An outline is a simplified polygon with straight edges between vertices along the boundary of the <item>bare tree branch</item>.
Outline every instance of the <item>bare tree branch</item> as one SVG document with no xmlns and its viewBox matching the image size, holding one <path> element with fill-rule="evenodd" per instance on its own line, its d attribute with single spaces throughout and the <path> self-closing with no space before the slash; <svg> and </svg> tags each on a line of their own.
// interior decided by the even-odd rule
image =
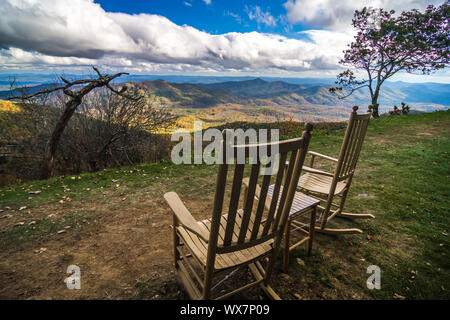
<svg viewBox="0 0 450 320">
<path fill-rule="evenodd" d="M 42 178 L 48 178 L 52 175 L 54 164 L 56 151 L 62 134 L 78 106 L 82 103 L 83 97 L 96 88 L 106 87 L 116 94 L 129 99 L 139 100 L 141 97 L 132 97 L 125 94 L 124 93 L 126 89 L 119 91 L 113 88 L 110 84 L 111 81 L 127 73 L 122 72 L 111 75 L 106 74 L 102 75 L 98 69 L 94 66 L 92 66 L 93 70 L 97 73 L 98 77 L 97 79 L 84 79 L 72 81 L 69 81 L 63 77 L 59 78 L 66 84 L 62 86 L 57 86 L 52 88 L 41 90 L 33 94 L 18 96 L 8 97 L 7 100 L 21 99 L 22 101 L 47 94 L 50 94 L 61 90 L 69 98 L 65 105 L 64 109 L 46 145 L 45 150 L 42 172 Z"/>
</svg>

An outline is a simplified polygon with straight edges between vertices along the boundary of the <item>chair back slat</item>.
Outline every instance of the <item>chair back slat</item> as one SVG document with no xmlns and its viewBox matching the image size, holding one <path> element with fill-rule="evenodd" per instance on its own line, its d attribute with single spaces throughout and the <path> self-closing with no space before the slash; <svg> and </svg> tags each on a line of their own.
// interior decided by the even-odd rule
<svg viewBox="0 0 450 320">
<path fill-rule="evenodd" d="M 279 167 L 275 182 L 274 190 L 270 206 L 265 225 L 263 229 L 262 236 L 267 235 L 274 218 L 277 206 L 283 178 L 286 166 L 287 152 L 280 153 Z"/>
<path fill-rule="evenodd" d="M 352 146 L 354 143 L 357 130 L 357 123 L 353 114 L 352 114 L 347 128 L 345 137 L 344 138 L 344 142 L 342 148 L 343 153 L 341 157 L 342 157 L 342 160 L 340 169 L 339 176 L 343 176 L 345 173 L 346 167 L 347 169 L 346 164 L 349 160 Z M 345 148 L 344 146 L 345 143 Z"/>
<path fill-rule="evenodd" d="M 235 164 L 231 187 L 229 204 L 226 216 L 222 218 L 223 204 L 225 200 L 228 170 L 234 166 L 220 163 L 215 195 L 213 215 L 210 226 L 210 242 L 208 246 L 208 255 L 214 255 L 213 249 L 219 252 L 231 252 L 255 245 L 272 238 L 279 234 L 281 226 L 286 221 L 283 217 L 289 213 L 285 209 L 292 204 L 292 197 L 289 193 L 295 192 L 295 187 L 292 182 L 295 177 L 299 178 L 301 166 L 304 160 L 309 142 L 312 126 L 308 124 L 307 129 L 301 138 L 255 145 L 234 145 L 234 162 L 238 157 L 238 150 L 245 151 L 246 157 L 257 154 L 258 158 L 250 164 L 244 163 Z M 261 150 L 267 151 L 273 161 L 275 157 L 272 149 L 275 145 L 278 149 L 278 165 L 270 164 L 275 174 L 275 182 L 273 198 L 270 202 L 267 197 L 273 175 L 261 174 L 267 168 L 267 164 L 262 164 L 259 158 Z M 247 188 L 242 188 L 244 172 L 246 166 L 251 166 Z M 223 149 L 221 156 L 225 161 L 226 144 L 225 140 L 226 134 L 224 131 Z M 283 175 L 288 157 L 290 161 L 287 165 L 287 174 L 283 182 Z M 242 210 L 238 210 L 241 198 L 243 193 L 243 201 Z M 299 174 L 293 174 L 296 167 Z M 261 179 L 261 184 L 257 182 Z"/>
<path fill-rule="evenodd" d="M 361 121 L 361 128 L 360 130 L 358 143 L 356 147 L 355 153 L 353 157 L 353 159 L 349 166 L 349 171 L 351 171 L 355 170 L 356 166 L 362 147 L 363 142 L 366 135 L 367 130 L 369 122 L 369 119 Z"/>
<path fill-rule="evenodd" d="M 279 203 L 275 218 L 273 224 L 272 228 L 272 232 L 276 231 L 280 222 L 281 216 L 285 202 L 289 189 L 288 187 L 293 175 L 293 171 L 295 166 L 295 162 L 297 154 L 297 150 L 293 150 L 291 153 L 289 162 L 287 166 L 286 174 L 284 177 L 284 182 L 281 196 L 279 200 Z"/>
<path fill-rule="evenodd" d="M 251 234 L 250 240 L 254 240 L 257 238 L 258 234 L 260 231 L 260 225 L 263 215 L 265 207 L 268 190 L 270 183 L 271 179 L 271 175 L 267 175 L 269 174 L 263 176 L 261 189 L 259 195 L 257 210 L 256 211 Z"/>
<path fill-rule="evenodd" d="M 237 212 L 239 203 L 239 199 L 241 192 L 242 182 L 245 165 L 243 164 L 236 164 L 234 175 L 229 207 L 228 215 L 227 219 L 228 221 L 225 232 L 224 241 L 224 245 L 226 246 L 230 245 L 233 237 L 234 227 Z"/>
<path fill-rule="evenodd" d="M 249 185 L 245 198 L 246 200 L 244 204 L 244 210 L 238 238 L 238 243 L 243 243 L 247 235 L 249 222 L 252 212 L 254 201 L 256 187 L 258 180 L 258 176 L 260 168 L 260 163 L 258 160 L 257 164 L 253 164 L 251 168 L 251 172 L 250 176 Z"/>
<path fill-rule="evenodd" d="M 358 107 L 355 106 L 351 114 L 338 159 L 337 167 L 335 173 L 335 177 L 339 180 L 344 180 L 353 174 L 359 157 L 360 152 L 365 136 L 371 114 L 370 110 L 365 114 L 358 115 L 357 112 Z"/>
<path fill-rule="evenodd" d="M 341 176 L 344 175 L 348 174 L 348 173 L 351 168 L 350 169 L 350 164 L 353 160 L 354 152 L 356 149 L 357 144 L 359 139 L 359 135 L 362 123 L 355 117 L 354 116 L 353 125 L 349 141 L 348 146 L 346 150 L 346 154 L 341 170 Z"/>
<path fill-rule="evenodd" d="M 214 205 L 212 217 L 212 221 L 209 233 L 210 234 L 209 239 L 208 252 L 207 254 L 209 263 L 213 262 L 217 248 L 218 236 L 219 236 L 220 222 L 221 218 L 225 192 L 226 180 L 228 169 L 228 164 L 224 163 L 219 165 L 218 172 L 216 183 L 216 189 L 214 199 Z"/>
</svg>

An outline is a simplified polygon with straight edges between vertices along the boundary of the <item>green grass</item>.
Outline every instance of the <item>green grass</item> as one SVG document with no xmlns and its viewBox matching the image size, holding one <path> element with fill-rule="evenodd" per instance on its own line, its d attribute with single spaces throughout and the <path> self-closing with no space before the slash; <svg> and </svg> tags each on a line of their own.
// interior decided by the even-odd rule
<svg viewBox="0 0 450 320">
<path fill-rule="evenodd" d="M 49 217 L 37 219 L 33 219 L 29 218 L 22 221 L 24 225 L 17 225 L 1 233 L 0 234 L 0 246 L 5 250 L 10 248 L 19 249 L 27 248 L 25 247 L 31 243 L 40 243 L 46 241 L 52 236 L 56 236 L 63 230 L 69 230 L 75 239 L 79 239 L 81 230 L 83 229 L 83 225 L 93 219 L 98 215 L 94 212 L 90 212 L 80 211 L 79 212 L 54 219 Z"/>
<path fill-rule="evenodd" d="M 157 182 L 168 182 L 175 177 L 182 178 L 185 173 L 201 169 L 205 169 L 209 170 L 214 168 L 203 165 L 195 167 L 191 166 L 179 166 L 175 165 L 170 161 L 162 161 L 159 163 L 143 164 L 130 167 L 125 167 L 114 169 L 107 169 L 94 173 L 83 173 L 78 175 L 74 175 L 55 177 L 49 180 L 33 181 L 1 188 L 0 189 L 0 208 L 5 207 L 10 207 L 14 210 L 24 206 L 30 209 L 49 203 L 61 200 L 65 196 L 69 196 L 73 203 L 77 201 L 94 199 L 105 193 L 118 196 L 143 187 L 147 187 Z M 29 192 L 42 191 L 38 194 L 33 194 Z"/>
<path fill-rule="evenodd" d="M 365 239 L 358 242 L 356 248 L 345 246 L 362 238 L 343 238 L 344 248 L 340 247 L 335 249 L 350 257 L 344 258 L 349 265 L 361 265 L 358 281 L 366 277 L 364 268 L 371 264 L 379 265 L 382 272 L 382 290 L 366 290 L 363 280 L 356 285 L 368 295 L 378 299 L 391 299 L 395 293 L 411 299 L 448 299 L 450 287 L 450 269 L 448 228 L 450 224 L 450 186 L 449 182 L 450 166 L 450 111 L 427 114 L 378 119 L 371 122 L 346 207 L 347 212 L 369 212 L 375 214 L 376 220 L 362 220 L 354 223 L 372 237 L 370 241 Z M 336 131 L 327 136 L 314 136 L 311 146 L 311 150 L 337 155 L 342 138 L 343 131 Z M 366 262 L 352 261 L 352 252 L 363 257 Z M 355 196 L 362 193 L 373 195 L 377 199 L 363 199 Z M 318 268 L 327 274 L 334 274 L 326 264 Z"/>
<path fill-rule="evenodd" d="M 450 269 L 448 228 L 450 224 L 450 186 L 449 182 L 450 166 L 450 125 L 449 111 L 422 115 L 383 119 L 379 121 L 374 121 L 368 133 L 369 137 L 382 134 L 388 138 L 381 139 L 383 143 L 374 140 L 367 146 L 360 167 L 375 169 L 353 186 L 358 192 L 364 187 L 371 193 L 377 196 L 377 200 L 373 201 L 362 200 L 352 201 L 351 205 L 361 208 L 364 206 L 374 212 L 379 212 L 376 223 L 367 222 L 377 228 L 378 237 L 367 250 L 376 256 L 380 267 L 384 272 L 384 290 L 372 292 L 375 298 L 391 298 L 391 293 L 395 291 L 409 298 L 448 298 L 450 286 Z M 402 259 L 402 255 L 391 254 L 390 238 L 398 234 L 411 238 L 410 247 L 402 250 L 410 250 L 412 254 L 409 259 Z M 417 136 L 424 132 L 430 132 L 431 136 Z M 417 274 L 412 280 L 412 270 Z M 371 181 L 371 185 L 363 186 Z"/>
<path fill-rule="evenodd" d="M 335 237 L 318 236 L 312 257 L 305 257 L 302 249 L 296 250 L 291 259 L 290 268 L 293 290 L 301 290 L 302 286 L 309 288 L 301 296 L 311 295 L 316 298 L 345 298 L 360 297 L 380 299 L 392 299 L 395 293 L 410 299 L 450 299 L 450 241 L 448 237 L 450 222 L 450 111 L 393 117 L 371 120 L 357 170 L 344 211 L 372 213 L 377 219 L 344 222 L 365 231 L 364 235 Z M 146 164 L 72 176 L 58 177 L 45 181 L 33 181 L 0 189 L 0 210 L 10 206 L 16 212 L 22 206 L 33 209 L 60 201 L 66 195 L 72 199 L 67 205 L 73 209 L 84 201 L 106 206 L 111 197 L 129 197 L 121 205 L 132 205 L 141 189 L 148 188 L 162 188 L 188 196 L 195 201 L 212 203 L 212 191 L 204 189 L 215 185 L 216 166 L 196 165 L 175 166 L 169 160 L 156 164 Z M 36 224 L 28 225 L 28 219 L 23 226 L 13 227 L 0 233 L 1 248 L 20 247 L 36 241 L 45 241 L 46 237 L 67 225 L 76 225 L 94 213 L 82 211 L 72 216 L 71 221 L 57 221 L 53 223 L 47 218 L 36 220 Z M 313 132 L 310 149 L 333 156 L 338 154 L 345 128 L 337 126 L 332 129 L 321 128 Z M 368 290 L 365 285 L 367 267 L 373 263 L 381 268 L 381 290 Z M 371 195 L 376 199 L 365 199 L 357 196 L 363 193 Z M 295 263 L 298 256 L 306 262 L 305 267 Z M 147 217 L 144 223 L 149 224 L 154 221 Z M 37 190 L 43 191 L 36 195 L 28 193 Z"/>
</svg>

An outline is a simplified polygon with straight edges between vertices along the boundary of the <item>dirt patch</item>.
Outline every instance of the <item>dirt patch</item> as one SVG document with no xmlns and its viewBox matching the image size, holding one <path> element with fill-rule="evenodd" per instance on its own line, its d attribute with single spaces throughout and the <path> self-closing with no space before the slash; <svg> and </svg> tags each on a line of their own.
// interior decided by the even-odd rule
<svg viewBox="0 0 450 320">
<path fill-rule="evenodd" d="M 72 201 L 61 204 L 59 201 L 29 210 L 8 210 L 13 217 L 0 219 L 0 232 L 8 232 L 15 229 L 18 222 L 25 221 L 23 232 L 32 231 L 29 221 L 44 221 L 48 223 L 61 223 L 80 212 L 91 215 L 91 219 L 82 219 L 78 229 L 70 228 L 59 234 L 53 227 L 51 233 L 30 239 L 20 248 L 12 246 L 0 252 L 0 298 L 5 299 L 180 299 L 187 298 L 178 284 L 173 265 L 172 248 L 172 213 L 162 196 L 171 188 L 164 183 L 158 182 L 148 187 L 130 191 L 127 195 L 118 197 L 106 192 L 97 199 Z M 193 188 L 179 194 L 196 219 L 209 218 L 212 208 L 212 201 L 203 201 L 204 197 L 213 198 L 213 188 Z M 77 265 L 81 272 L 81 290 L 68 290 L 63 280 L 70 275 L 65 272 L 70 265 Z M 206 186 L 211 184 L 208 177 L 195 179 Z M 247 298 L 259 298 L 258 293 Z"/>
<path fill-rule="evenodd" d="M 162 279 L 172 279 L 170 228 L 171 218 L 167 206 L 162 204 L 162 191 L 148 196 L 138 195 L 139 201 L 125 206 L 115 200 L 103 208 L 95 207 L 98 216 L 83 227 L 77 235 L 70 229 L 60 234 L 52 234 L 42 241 L 28 245 L 24 250 L 8 250 L 0 253 L 0 297 L 7 299 L 100 299 L 133 297 L 138 291 L 136 285 L 139 279 L 157 275 Z M 67 277 L 66 268 L 73 264 L 81 268 L 81 290 L 68 290 L 63 280 Z M 44 213 L 55 212 L 60 216 L 70 216 L 73 210 L 59 211 L 59 205 L 55 204 L 34 211 L 38 217 Z M 86 203 L 77 209 L 92 209 L 93 203 Z M 12 221 L 3 222 L 2 229 L 10 228 Z"/>
</svg>

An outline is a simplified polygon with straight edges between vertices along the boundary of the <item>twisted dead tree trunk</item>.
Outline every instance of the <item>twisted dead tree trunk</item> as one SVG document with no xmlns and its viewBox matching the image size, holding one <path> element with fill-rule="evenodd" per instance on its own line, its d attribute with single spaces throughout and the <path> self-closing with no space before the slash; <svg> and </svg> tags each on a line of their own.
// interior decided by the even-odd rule
<svg viewBox="0 0 450 320">
<path fill-rule="evenodd" d="M 128 87 L 124 86 L 120 91 L 113 88 L 110 83 L 112 80 L 128 73 L 117 73 L 113 75 L 102 75 L 98 69 L 94 66 L 92 67 L 99 77 L 95 79 L 86 79 L 73 81 L 69 81 L 62 77 L 59 78 L 65 83 L 65 85 L 43 90 L 30 95 L 8 97 L 7 100 L 15 100 L 19 99 L 23 101 L 38 96 L 47 94 L 61 90 L 65 95 L 69 97 L 68 101 L 65 103 L 63 111 L 56 124 L 46 144 L 44 154 L 41 175 L 41 179 L 47 179 L 52 176 L 55 162 L 55 156 L 61 136 L 74 113 L 79 105 L 82 103 L 83 97 L 96 88 L 105 87 L 115 93 L 128 99 L 136 101 L 142 97 L 134 97 L 124 94 Z M 74 90 L 71 88 L 76 87 Z"/>
</svg>

